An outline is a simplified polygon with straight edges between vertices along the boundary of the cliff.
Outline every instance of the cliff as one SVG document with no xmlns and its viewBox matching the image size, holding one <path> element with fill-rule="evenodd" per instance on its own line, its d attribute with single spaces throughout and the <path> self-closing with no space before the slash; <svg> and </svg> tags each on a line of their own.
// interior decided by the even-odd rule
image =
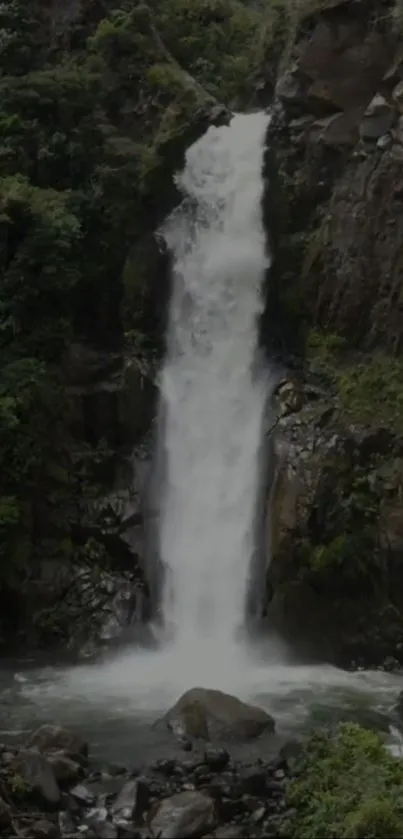
<svg viewBox="0 0 403 839">
<path fill-rule="evenodd" d="M 400 183 L 403 156 L 401 18 L 400 4 L 349 2 L 322 3 L 301 13 L 286 63 L 279 68 L 269 140 L 278 174 L 281 203 L 278 230 L 276 282 L 285 325 L 282 353 L 296 373 L 280 396 L 283 414 L 278 441 L 278 470 L 272 563 L 268 572 L 272 619 L 304 649 L 348 666 L 352 663 L 394 666 L 402 660 L 403 616 L 400 593 L 403 555 L 400 524 L 402 484 L 402 405 L 403 383 L 400 303 L 403 285 L 400 228 L 403 220 Z"/>
</svg>

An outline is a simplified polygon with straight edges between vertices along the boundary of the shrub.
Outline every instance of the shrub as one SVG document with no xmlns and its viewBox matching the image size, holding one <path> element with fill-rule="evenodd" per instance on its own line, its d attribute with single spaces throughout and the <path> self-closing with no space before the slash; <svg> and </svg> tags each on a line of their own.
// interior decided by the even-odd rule
<svg viewBox="0 0 403 839">
<path fill-rule="evenodd" d="M 322 733 L 315 734 L 309 741 L 299 760 L 296 769 L 297 775 L 288 788 L 287 802 L 290 807 L 295 808 L 292 816 L 287 819 L 282 829 L 283 835 L 297 839 L 333 839 L 337 837 L 349 837 L 353 839 L 364 837 L 403 837 L 403 762 L 390 755 L 378 735 L 355 724 L 343 724 L 335 737 Z"/>
</svg>

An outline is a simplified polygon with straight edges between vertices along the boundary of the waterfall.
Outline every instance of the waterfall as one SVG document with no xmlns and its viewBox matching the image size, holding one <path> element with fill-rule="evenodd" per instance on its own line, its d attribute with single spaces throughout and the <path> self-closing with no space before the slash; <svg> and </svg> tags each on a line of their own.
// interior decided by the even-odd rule
<svg viewBox="0 0 403 839">
<path fill-rule="evenodd" d="M 267 118 L 265 114 L 236 115 L 228 127 L 212 128 L 189 150 L 184 171 L 176 179 L 184 198 L 181 205 L 167 220 L 162 231 L 175 260 L 165 363 L 161 376 L 160 430 L 154 484 L 160 483 L 156 553 L 164 565 L 162 605 L 166 642 L 151 649 L 137 644 L 99 662 L 65 669 L 45 668 L 36 684 L 25 677 L 21 691 L 46 719 L 56 717 L 76 725 L 76 719 L 96 727 L 95 739 L 117 741 L 114 726 L 127 717 L 123 737 L 130 750 L 141 743 L 151 717 L 159 718 L 184 690 L 200 685 L 229 692 L 268 709 L 282 722 L 283 732 L 295 728 L 299 736 L 317 704 L 338 714 L 341 707 L 350 708 L 352 692 L 356 692 L 358 709 L 381 690 L 381 700 L 390 708 L 398 686 L 393 682 L 383 685 L 381 673 L 347 673 L 325 665 L 297 665 L 284 644 L 271 631 L 265 639 L 242 639 L 247 595 L 257 613 L 261 607 L 262 558 L 256 555 L 256 535 L 259 520 L 262 541 L 263 512 L 273 472 L 273 454 L 263 440 L 272 423 L 266 409 L 277 373 L 260 362 L 258 352 L 258 322 L 263 306 L 263 280 L 268 263 L 261 214 L 263 184 L 262 167 Z"/>
<path fill-rule="evenodd" d="M 165 570 L 162 604 L 163 621 L 174 647 L 185 646 L 194 652 L 204 643 L 223 653 L 236 642 L 244 622 L 246 597 L 254 545 L 254 521 L 258 479 L 258 462 L 269 375 L 258 362 L 258 319 L 263 307 L 262 286 L 268 260 L 261 214 L 263 184 L 262 169 L 265 135 L 269 117 L 263 113 L 234 116 L 229 126 L 213 127 L 188 150 L 184 171 L 176 177 L 184 200 L 163 225 L 162 233 L 173 256 L 173 287 L 167 337 L 167 353 L 161 376 L 161 396 L 164 412 L 160 443 L 164 448 L 166 470 L 161 492 L 159 551 Z"/>
</svg>

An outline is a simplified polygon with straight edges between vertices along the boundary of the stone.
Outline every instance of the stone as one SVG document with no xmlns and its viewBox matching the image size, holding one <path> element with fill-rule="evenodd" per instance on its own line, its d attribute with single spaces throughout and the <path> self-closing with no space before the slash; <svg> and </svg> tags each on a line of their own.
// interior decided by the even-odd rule
<svg viewBox="0 0 403 839">
<path fill-rule="evenodd" d="M 360 126 L 360 135 L 363 140 L 377 140 L 388 132 L 392 125 L 393 121 L 393 109 L 383 95 L 376 94 L 371 101 L 366 110 Z"/>
<path fill-rule="evenodd" d="M 33 732 L 28 741 L 28 747 L 35 747 L 41 752 L 46 753 L 62 751 L 74 756 L 80 755 L 84 757 L 88 756 L 88 744 L 80 734 L 68 728 L 56 725 L 49 724 L 45 724 Z"/>
<path fill-rule="evenodd" d="M 97 807 L 90 811 L 86 816 L 86 822 L 90 827 L 98 839 L 117 839 L 118 835 L 118 828 L 113 822 L 108 819 L 108 810 L 104 807 Z"/>
<path fill-rule="evenodd" d="M 399 163 L 403 163 L 403 146 L 399 144 L 395 143 L 390 150 L 390 158 L 395 161 Z"/>
<path fill-rule="evenodd" d="M 258 766 L 253 766 L 251 767 L 242 767 L 240 774 L 240 781 L 243 793 L 260 796 L 264 795 L 267 789 L 267 773 L 265 769 Z"/>
<path fill-rule="evenodd" d="M 281 417 L 287 416 L 292 413 L 300 411 L 304 402 L 304 395 L 302 389 L 298 387 L 296 382 L 288 380 L 281 381 L 276 390 L 276 395 L 279 408 L 279 412 Z"/>
<path fill-rule="evenodd" d="M 156 814 L 151 819 L 151 827 L 153 834 L 161 839 L 190 839 L 202 836 L 214 827 L 216 822 L 214 803 L 211 798 L 199 792 L 186 791 L 165 799 L 159 804 Z"/>
<path fill-rule="evenodd" d="M 0 797 L 0 830 L 5 830 L 11 827 L 11 809 L 9 805 L 5 802 L 3 798 Z"/>
<path fill-rule="evenodd" d="M 167 725 L 176 735 L 207 740 L 243 740 L 257 737 L 265 731 L 274 732 L 275 725 L 273 718 L 262 709 L 245 703 L 236 697 L 217 690 L 207 689 L 196 687 L 186 692 L 164 718 Z"/>
<path fill-rule="evenodd" d="M 294 64 L 287 73 L 281 76 L 277 82 L 275 90 L 275 96 L 286 106 L 300 105 L 303 103 L 305 94 L 303 83 L 296 64 Z"/>
<path fill-rule="evenodd" d="M 384 150 L 390 147 L 392 143 L 392 138 L 390 133 L 383 135 L 377 140 L 377 141 L 376 145 L 378 149 Z"/>
<path fill-rule="evenodd" d="M 323 118 L 315 120 L 311 127 L 310 134 L 310 141 L 316 140 L 322 143 L 327 147 L 336 148 L 354 147 L 359 139 L 359 132 L 358 127 L 359 121 L 356 112 L 351 112 L 333 114 Z"/>
<path fill-rule="evenodd" d="M 390 64 L 383 77 L 383 81 L 393 84 L 396 84 L 402 79 L 403 50 L 402 46 L 397 48 L 397 51 L 394 55 L 392 63 Z"/>
<path fill-rule="evenodd" d="M 139 828 L 127 820 L 118 818 L 114 818 L 113 824 L 116 826 L 119 839 L 155 839 L 146 827 Z"/>
<path fill-rule="evenodd" d="M 223 748 L 219 748 L 207 747 L 204 751 L 204 760 L 208 767 L 213 770 L 218 771 L 225 768 L 229 764 L 230 757 L 227 751 Z"/>
<path fill-rule="evenodd" d="M 329 84 L 325 79 L 317 79 L 308 88 L 306 96 L 306 100 L 310 111 L 320 116 L 325 116 L 331 114 L 339 110 L 339 106 L 333 85 Z"/>
<path fill-rule="evenodd" d="M 62 837 L 67 837 L 75 832 L 75 823 L 73 818 L 71 814 L 68 810 L 63 810 L 59 812 L 58 817 L 59 829 Z"/>
<path fill-rule="evenodd" d="M 395 87 L 392 93 L 392 98 L 394 103 L 398 109 L 400 113 L 403 113 L 403 81 L 400 81 Z"/>
<path fill-rule="evenodd" d="M 57 825 L 50 821 L 46 819 L 41 819 L 35 822 L 32 826 L 32 833 L 29 834 L 36 839 L 56 839 L 59 835 L 59 831 Z"/>
<path fill-rule="evenodd" d="M 93 792 L 85 785 L 80 783 L 75 786 L 70 790 L 70 794 L 80 805 L 85 806 L 91 806 L 95 800 L 95 796 Z"/>
<path fill-rule="evenodd" d="M 383 665 L 383 669 L 388 672 L 391 672 L 396 671 L 400 669 L 400 664 L 398 660 L 393 656 L 387 656 L 384 661 Z"/>
<path fill-rule="evenodd" d="M 148 806 L 150 798 L 150 792 L 148 782 L 143 778 L 140 777 L 133 780 L 128 781 L 123 787 L 114 802 L 111 809 L 112 813 L 116 814 L 125 819 L 140 818 Z"/>
<path fill-rule="evenodd" d="M 167 777 L 174 775 L 176 765 L 176 761 L 172 759 L 160 759 L 153 763 L 151 768 L 155 771 Z"/>
<path fill-rule="evenodd" d="M 53 752 L 49 756 L 49 762 L 53 769 L 57 781 L 62 787 L 76 782 L 81 776 L 83 770 L 79 763 L 66 756 L 64 752 Z"/>
<path fill-rule="evenodd" d="M 212 835 L 216 839 L 241 839 L 245 834 L 245 833 L 241 825 L 224 825 L 217 828 Z"/>
<path fill-rule="evenodd" d="M 39 795 L 44 804 L 55 806 L 59 804 L 60 798 L 60 790 L 55 775 L 54 771 L 48 759 L 37 750 L 32 748 L 21 749 L 12 763 L 12 769 L 17 776 L 21 777 L 26 784 Z"/>
</svg>

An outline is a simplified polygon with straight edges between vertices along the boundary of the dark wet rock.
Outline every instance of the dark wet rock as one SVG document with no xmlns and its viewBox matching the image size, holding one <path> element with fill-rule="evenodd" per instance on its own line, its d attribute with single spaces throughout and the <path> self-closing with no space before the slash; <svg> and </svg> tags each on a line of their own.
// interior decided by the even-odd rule
<svg viewBox="0 0 403 839">
<path fill-rule="evenodd" d="M 222 748 L 215 748 L 208 746 L 204 752 L 204 759 L 206 764 L 210 769 L 215 770 L 219 770 L 224 768 L 227 766 L 230 759 L 228 752 Z"/>
<path fill-rule="evenodd" d="M 150 798 L 150 785 L 147 779 L 142 778 L 138 778 L 128 782 L 124 785 L 112 806 L 112 812 L 116 815 L 127 819 L 140 818 L 148 806 Z"/>
<path fill-rule="evenodd" d="M 56 725 L 49 724 L 45 724 L 33 732 L 28 741 L 28 746 L 36 747 L 41 752 L 45 754 L 53 752 L 63 752 L 67 755 L 87 757 L 88 753 L 88 743 L 84 740 L 80 734 L 68 728 Z"/>
<path fill-rule="evenodd" d="M 168 727 L 175 735 L 207 740 L 236 740 L 240 741 L 259 736 L 264 731 L 274 732 L 274 719 L 262 709 L 243 702 L 235 697 L 220 691 L 201 688 L 193 688 L 184 694 L 164 718 Z"/>
<path fill-rule="evenodd" d="M 360 134 L 363 139 L 377 140 L 388 132 L 392 125 L 394 116 L 393 108 L 382 95 L 376 94 L 371 101 L 365 111 L 363 119 L 360 126 Z"/>
<path fill-rule="evenodd" d="M 388 672 L 393 672 L 400 669 L 400 664 L 398 660 L 393 656 L 387 656 L 384 661 L 383 666 L 384 670 Z"/>
<path fill-rule="evenodd" d="M 13 748 L 13 761 L 5 766 L 1 760 L 6 751 L 0 747 L 0 771 L 7 778 L 6 789 L 13 793 L 13 779 L 17 777 L 17 807 L 23 808 L 17 815 L 16 827 L 22 826 L 21 835 L 46 838 L 77 839 L 82 836 L 91 839 L 172 839 L 192 838 L 244 836 L 251 839 L 274 835 L 273 820 L 280 817 L 284 803 L 284 781 L 288 771 L 286 759 L 278 754 L 269 761 L 261 759 L 246 764 L 241 758 L 233 759 L 221 744 L 196 743 L 192 757 L 182 760 L 175 757 L 155 761 L 137 770 L 127 768 L 124 776 L 113 776 L 87 761 L 82 767 L 61 751 L 42 754 L 36 749 Z M 27 762 L 27 752 L 30 760 L 40 761 L 40 768 L 49 767 L 55 784 L 53 770 L 70 768 L 70 761 L 78 767 L 83 779 L 72 786 L 68 783 L 51 808 L 59 811 L 53 816 L 42 792 L 38 796 L 38 789 L 43 780 L 34 778 L 36 786 L 25 780 L 22 772 L 15 771 Z M 4 801 L 4 817 L 0 806 L 0 835 L 4 834 L 2 818 L 7 829 L 10 812 L 15 823 L 14 799 L 11 812 Z"/>
<path fill-rule="evenodd" d="M 211 836 L 215 839 L 241 839 L 244 835 L 244 831 L 241 825 L 226 825 L 217 828 Z"/>
<path fill-rule="evenodd" d="M 151 821 L 151 828 L 154 834 L 161 839 L 177 839 L 199 837 L 213 828 L 215 821 L 215 811 L 213 799 L 197 791 L 180 793 L 164 800 L 159 804 L 156 812 Z"/>
<path fill-rule="evenodd" d="M 60 833 L 62 837 L 66 837 L 70 835 L 74 832 L 75 828 L 75 823 L 72 814 L 67 810 L 63 810 L 58 813 L 58 821 Z"/>
<path fill-rule="evenodd" d="M 267 789 L 267 772 L 264 768 L 253 766 L 242 768 L 240 774 L 240 782 L 243 792 L 254 795 L 264 795 Z"/>
<path fill-rule="evenodd" d="M 110 798 L 117 795 L 120 791 L 124 780 L 120 777 L 114 777 L 102 775 L 95 780 L 92 777 L 88 785 L 89 790 L 98 798 L 96 800 Z"/>
<path fill-rule="evenodd" d="M 80 805 L 78 801 L 68 792 L 62 791 L 61 795 L 60 804 L 61 809 L 72 814 L 76 814 L 80 812 Z"/>
<path fill-rule="evenodd" d="M 113 823 L 116 827 L 118 835 L 118 839 L 155 839 L 147 828 L 135 826 L 133 823 L 123 819 L 118 819 L 114 818 Z"/>
<path fill-rule="evenodd" d="M 118 828 L 109 818 L 107 807 L 98 807 L 91 810 L 87 813 L 85 822 L 90 828 L 93 834 L 100 839 L 117 839 L 118 835 Z"/>
<path fill-rule="evenodd" d="M 70 795 L 82 806 L 91 806 L 94 802 L 96 797 L 93 791 L 86 785 L 81 783 L 74 786 L 70 791 Z"/>
<path fill-rule="evenodd" d="M 46 819 L 41 819 L 36 821 L 32 827 L 32 832 L 31 834 L 34 839 L 57 839 L 60 835 L 58 828 L 56 824 Z"/>
<path fill-rule="evenodd" d="M 43 804 L 53 806 L 58 806 L 60 799 L 60 790 L 55 775 L 54 771 L 48 759 L 37 750 L 32 748 L 27 748 L 19 751 L 12 764 L 12 769 L 16 778 L 20 778 L 27 786 L 27 792 L 31 790 L 38 795 Z"/>
<path fill-rule="evenodd" d="M 5 802 L 3 798 L 0 797 L 0 831 L 4 831 L 10 828 L 11 824 L 11 809 L 9 805 Z"/>
<path fill-rule="evenodd" d="M 152 769 L 157 772 L 167 777 L 171 776 L 174 773 L 176 765 L 176 761 L 172 759 L 162 759 L 157 761 L 152 765 Z"/>
<path fill-rule="evenodd" d="M 53 769 L 57 781 L 62 788 L 76 782 L 83 775 L 83 770 L 80 764 L 69 757 L 63 752 L 55 752 L 49 755 L 49 762 Z"/>
</svg>

